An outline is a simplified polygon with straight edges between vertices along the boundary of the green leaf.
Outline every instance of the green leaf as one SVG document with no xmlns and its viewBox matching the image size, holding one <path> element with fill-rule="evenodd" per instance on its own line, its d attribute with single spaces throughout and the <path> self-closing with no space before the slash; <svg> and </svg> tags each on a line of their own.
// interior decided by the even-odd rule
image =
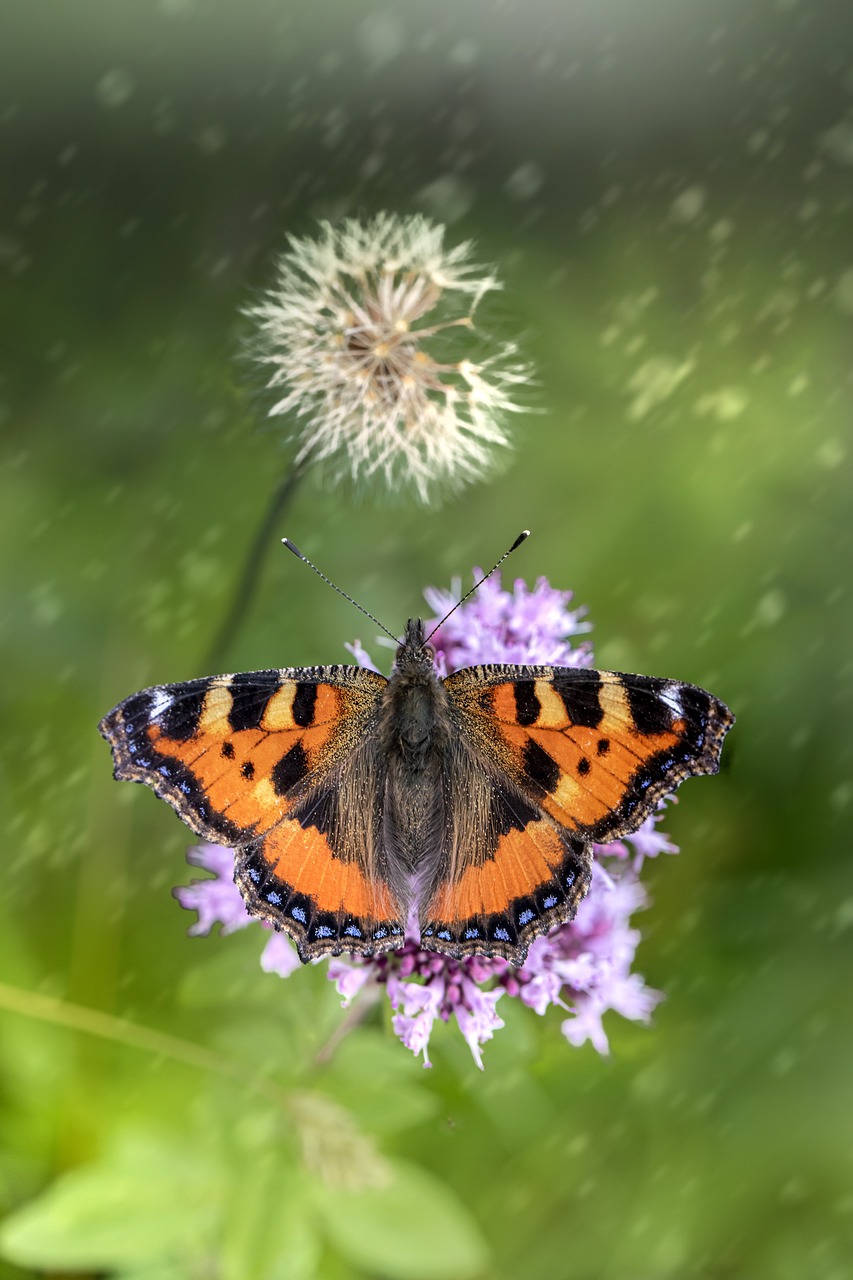
<svg viewBox="0 0 853 1280">
<path fill-rule="evenodd" d="M 224 1280 L 312 1280 L 316 1274 L 320 1251 L 316 1217 L 304 1173 L 294 1171 L 291 1157 L 279 1149 L 260 1153 L 241 1169 L 238 1182 L 231 1186 L 226 1213 L 220 1232 L 221 1245 L 217 1253 L 219 1267 L 217 1274 Z"/>
<path fill-rule="evenodd" d="M 443 1277 L 465 1280 L 482 1272 L 488 1262 L 488 1248 L 473 1218 L 453 1191 L 422 1169 L 407 1163 L 395 1162 L 391 1165 L 392 1179 L 386 1187 L 358 1191 L 326 1190 L 317 1193 L 317 1209 L 323 1220 L 328 1240 L 347 1260 L 373 1274 L 395 1280 L 439 1280 Z"/>
<path fill-rule="evenodd" d="M 10 1216 L 0 1230 L 0 1255 L 20 1265 L 55 1270 L 139 1269 L 142 1265 L 176 1260 L 199 1248 L 199 1241 L 209 1237 L 217 1215 L 215 1174 L 203 1159 L 190 1157 L 182 1145 L 147 1134 L 125 1134 L 114 1151 L 97 1163 L 66 1173 L 37 1198 Z"/>
<path fill-rule="evenodd" d="M 383 1032 L 370 1029 L 352 1032 L 338 1048 L 332 1063 L 322 1078 L 321 1087 L 331 1093 L 338 1102 L 352 1111 L 362 1127 L 372 1133 L 383 1135 L 395 1133 L 425 1122 L 437 1113 L 441 1105 L 439 1098 L 425 1086 L 423 1065 Z"/>
</svg>

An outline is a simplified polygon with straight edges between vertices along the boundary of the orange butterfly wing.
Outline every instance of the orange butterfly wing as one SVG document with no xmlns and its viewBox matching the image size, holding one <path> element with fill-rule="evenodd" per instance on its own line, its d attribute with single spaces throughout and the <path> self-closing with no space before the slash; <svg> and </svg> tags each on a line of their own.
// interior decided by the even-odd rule
<svg viewBox="0 0 853 1280">
<path fill-rule="evenodd" d="M 126 699 L 104 718 L 99 729 L 114 749 L 115 776 L 148 784 L 200 836 L 235 848 L 235 877 L 250 912 L 290 934 L 304 959 L 345 950 L 369 954 L 402 944 L 400 908 L 384 876 L 380 804 L 385 772 L 370 735 L 386 680 L 376 673 L 351 666 L 261 671 L 209 678 L 145 690 Z"/>
<path fill-rule="evenodd" d="M 707 692 L 687 683 L 580 668 L 490 666 L 462 669 L 444 682 L 458 721 L 461 748 L 457 746 L 452 771 L 459 779 L 453 807 L 455 831 L 425 910 L 424 945 L 451 954 L 501 954 L 519 964 L 534 937 L 573 917 L 591 881 L 591 843 L 612 841 L 636 830 L 662 799 L 689 775 L 717 772 L 723 739 L 735 719 L 726 706 Z"/>
<path fill-rule="evenodd" d="M 723 740 L 734 719 L 724 704 L 691 684 L 584 669 L 494 665 L 465 669 L 444 680 L 451 730 L 434 812 L 442 821 L 423 827 L 417 873 L 423 947 L 456 956 L 481 953 L 522 963 L 532 938 L 573 917 L 591 882 L 592 843 L 612 840 L 636 830 L 661 799 L 689 775 L 716 772 Z M 386 680 L 375 672 L 337 665 L 225 676 L 148 689 L 121 702 L 99 726 L 113 748 L 116 776 L 146 783 L 170 803 L 194 832 L 235 849 L 235 879 L 251 912 L 291 935 L 303 959 L 349 950 L 368 955 L 402 946 L 409 886 L 384 809 L 389 763 L 377 728 Z"/>
</svg>

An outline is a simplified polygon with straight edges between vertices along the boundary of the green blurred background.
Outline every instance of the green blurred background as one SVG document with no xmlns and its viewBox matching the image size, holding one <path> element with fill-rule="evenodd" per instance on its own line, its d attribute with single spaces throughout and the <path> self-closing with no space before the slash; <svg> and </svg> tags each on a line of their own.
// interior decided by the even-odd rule
<svg viewBox="0 0 853 1280">
<path fill-rule="evenodd" d="M 545 1274 L 591 1280 L 841 1279 L 853 1275 L 850 775 L 850 442 L 853 315 L 853 13 L 832 0 L 550 0 L 407 3 L 37 0 L 0 9 L 2 409 L 4 886 L 0 908 L 1 1276 L 60 1274 L 158 1280 L 481 1280 Z M 266 285 L 286 233 L 309 234 L 317 219 L 385 210 L 427 212 L 448 224 L 451 242 L 472 236 L 506 281 L 496 320 L 538 366 L 537 413 L 523 419 L 512 466 L 441 510 L 375 507 L 305 482 L 281 530 L 394 629 L 419 608 L 421 589 L 496 557 L 522 526 L 535 530 L 508 575 L 547 576 L 591 608 L 598 663 L 705 683 L 738 713 L 720 778 L 687 785 L 666 824 L 683 853 L 651 865 L 638 968 L 668 997 L 647 1029 L 610 1016 L 611 1058 L 569 1048 L 552 1018 L 503 1002 L 507 1026 L 487 1048 L 481 1076 L 455 1029 L 434 1034 L 432 1072 L 410 1057 L 378 1016 L 316 1062 L 343 1014 L 320 968 L 283 981 L 259 972 L 257 932 L 192 940 L 169 888 L 186 880 L 187 830 L 143 788 L 116 785 L 95 723 L 115 701 L 145 684 L 197 676 L 286 453 L 240 350 L 240 310 Z M 232 670 L 341 660 L 345 640 L 374 631 L 290 557 L 275 551 L 227 664 Z"/>
</svg>

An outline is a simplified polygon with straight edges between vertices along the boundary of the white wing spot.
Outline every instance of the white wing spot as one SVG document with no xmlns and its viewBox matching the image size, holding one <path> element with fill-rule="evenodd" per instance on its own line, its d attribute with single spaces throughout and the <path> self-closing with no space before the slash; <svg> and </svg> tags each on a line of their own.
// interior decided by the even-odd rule
<svg viewBox="0 0 853 1280">
<path fill-rule="evenodd" d="M 149 709 L 149 715 L 152 720 L 158 720 L 160 716 L 171 707 L 174 698 L 163 688 L 157 688 L 152 691 Z"/>
<path fill-rule="evenodd" d="M 676 718 L 683 717 L 684 713 L 683 707 L 679 695 L 679 686 L 676 684 L 667 684 L 661 691 L 660 695 L 661 699 L 673 712 Z"/>
</svg>

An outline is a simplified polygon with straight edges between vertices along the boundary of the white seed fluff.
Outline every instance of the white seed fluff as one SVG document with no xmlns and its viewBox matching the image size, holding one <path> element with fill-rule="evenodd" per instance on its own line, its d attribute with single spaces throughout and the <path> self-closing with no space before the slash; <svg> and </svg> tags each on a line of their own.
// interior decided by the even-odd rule
<svg viewBox="0 0 853 1280">
<path fill-rule="evenodd" d="M 490 347 L 475 328 L 475 310 L 484 295 L 501 287 L 497 279 L 472 263 L 470 242 L 446 249 L 443 227 L 425 218 L 380 214 L 364 224 L 351 218 L 336 226 L 322 222 L 318 238 L 289 237 L 289 249 L 278 262 L 276 284 L 261 303 L 246 310 L 259 326 L 260 344 L 252 354 L 271 370 L 266 386 L 282 392 L 268 413 L 291 416 L 297 464 L 323 463 L 329 480 L 381 481 L 392 491 L 410 490 L 425 503 L 443 489 L 455 490 L 489 472 L 497 449 L 510 443 L 506 416 L 523 408 L 513 400 L 514 390 L 529 379 L 529 369 L 517 357 L 517 346 L 506 342 Z"/>
</svg>

